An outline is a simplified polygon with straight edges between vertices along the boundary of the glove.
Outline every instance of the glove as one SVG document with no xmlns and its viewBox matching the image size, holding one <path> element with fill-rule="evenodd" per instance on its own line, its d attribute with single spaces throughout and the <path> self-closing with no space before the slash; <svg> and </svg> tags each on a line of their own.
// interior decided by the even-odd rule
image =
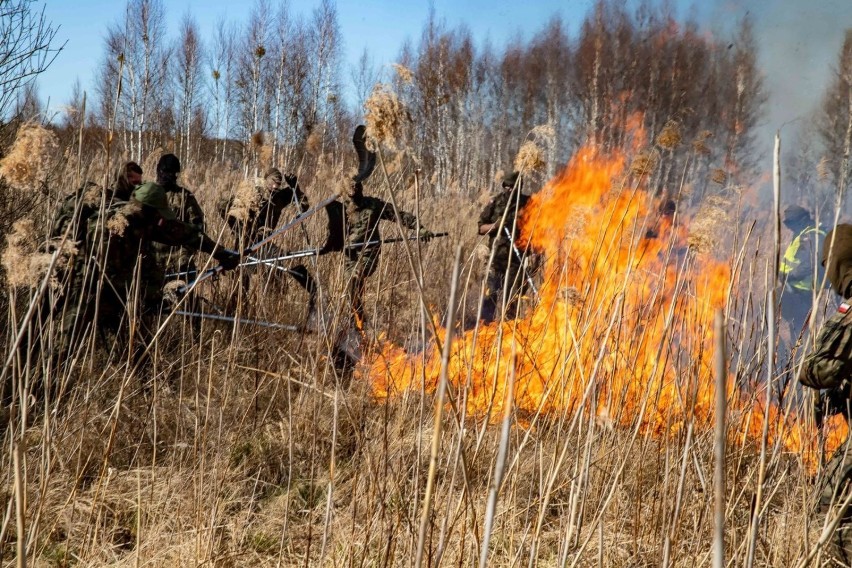
<svg viewBox="0 0 852 568">
<path fill-rule="evenodd" d="M 220 264 L 224 270 L 233 270 L 240 264 L 240 255 L 232 251 L 224 250 L 220 251 L 217 251 L 214 257 Z"/>
<path fill-rule="evenodd" d="M 435 236 L 432 232 L 425 228 L 421 228 L 418 234 L 418 239 L 424 242 L 429 242 Z"/>
</svg>

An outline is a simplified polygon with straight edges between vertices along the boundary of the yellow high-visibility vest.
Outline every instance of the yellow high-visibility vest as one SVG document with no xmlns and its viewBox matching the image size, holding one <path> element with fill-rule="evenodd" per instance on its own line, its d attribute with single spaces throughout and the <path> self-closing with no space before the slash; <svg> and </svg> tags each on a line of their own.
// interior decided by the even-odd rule
<svg viewBox="0 0 852 568">
<path fill-rule="evenodd" d="M 826 236 L 825 231 L 818 227 L 809 227 L 798 234 L 786 249 L 781 261 L 780 270 L 781 274 L 787 276 L 801 265 L 802 260 L 799 256 L 802 238 L 810 234 L 815 234 L 818 236 Z M 803 291 L 811 291 L 813 287 L 813 274 L 805 278 L 793 280 L 788 276 L 787 283 L 795 289 Z"/>
</svg>

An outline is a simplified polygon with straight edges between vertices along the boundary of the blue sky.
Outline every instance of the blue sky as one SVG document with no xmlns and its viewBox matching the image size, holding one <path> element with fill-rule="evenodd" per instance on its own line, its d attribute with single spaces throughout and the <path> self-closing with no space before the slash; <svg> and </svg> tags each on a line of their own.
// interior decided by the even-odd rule
<svg viewBox="0 0 852 568">
<path fill-rule="evenodd" d="M 693 12 L 708 30 L 719 34 L 747 14 L 754 18 L 761 61 L 770 95 L 770 102 L 765 126 L 772 130 L 789 121 L 804 118 L 816 102 L 830 74 L 846 28 L 852 27 L 852 0 L 670 0 L 682 16 Z M 417 40 L 432 6 L 437 16 L 451 26 L 465 24 L 479 43 L 488 38 L 498 47 L 518 36 L 529 37 L 555 15 L 561 16 L 570 29 L 575 29 L 594 0 L 385 0 L 338 0 L 337 5 L 344 44 L 344 66 L 341 77 L 345 85 L 350 82 L 349 66 L 355 62 L 366 47 L 378 65 L 392 63 L 406 38 Z M 58 37 L 68 43 L 54 64 L 39 80 L 39 91 L 43 100 L 50 98 L 50 107 L 55 108 L 67 102 L 74 82 L 78 77 L 84 89 L 93 95 L 96 70 L 101 60 L 106 27 L 122 18 L 125 2 L 120 0 L 46 0 L 46 16 L 60 26 Z M 222 0 L 167 0 L 165 4 L 170 34 L 174 32 L 184 14 L 191 13 L 199 23 L 203 37 L 210 37 L 217 21 L 223 17 L 241 22 L 247 19 L 254 3 Z M 290 0 L 291 13 L 309 16 L 320 0 Z"/>
</svg>

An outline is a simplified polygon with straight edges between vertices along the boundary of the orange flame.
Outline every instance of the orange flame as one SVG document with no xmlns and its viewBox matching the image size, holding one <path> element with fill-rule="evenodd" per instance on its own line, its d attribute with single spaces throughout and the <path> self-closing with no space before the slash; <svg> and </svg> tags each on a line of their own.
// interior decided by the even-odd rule
<svg viewBox="0 0 852 568">
<path fill-rule="evenodd" d="M 521 420 L 530 421 L 539 414 L 558 415 L 579 411 L 594 412 L 599 419 L 659 435 L 675 433 L 692 421 L 698 427 L 709 427 L 714 421 L 715 384 L 712 371 L 714 311 L 726 304 L 730 278 L 729 265 L 687 249 L 685 228 L 660 213 L 659 203 L 639 188 L 629 187 L 624 155 L 605 157 L 586 147 L 575 156 L 564 172 L 531 198 L 521 217 L 518 243 L 542 254 L 546 260 L 543 285 L 523 318 L 481 326 L 452 337 L 447 378 L 458 391 L 464 388 L 467 415 L 491 419 L 503 415 L 509 369 L 513 360 L 516 386 L 512 402 Z M 440 372 L 440 354 L 435 350 L 412 356 L 384 340 L 364 369 L 378 398 L 386 398 L 410 389 L 435 390 Z M 809 466 L 816 464 L 815 434 L 804 430 L 802 423 L 772 404 L 769 414 L 769 441 L 801 454 Z M 742 402 L 730 376 L 726 388 L 731 407 L 731 428 L 741 442 L 761 439 L 765 415 L 762 400 Z M 846 434 L 835 421 L 827 445 L 837 447 Z M 443 346 L 447 331 L 439 330 L 439 340 Z"/>
</svg>

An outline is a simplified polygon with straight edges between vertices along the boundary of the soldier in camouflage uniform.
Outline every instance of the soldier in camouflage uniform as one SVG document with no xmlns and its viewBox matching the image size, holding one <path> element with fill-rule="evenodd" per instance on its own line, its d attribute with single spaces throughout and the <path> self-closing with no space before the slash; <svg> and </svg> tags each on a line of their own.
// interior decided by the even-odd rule
<svg viewBox="0 0 852 568">
<path fill-rule="evenodd" d="M 262 196 L 257 207 L 246 212 L 246 219 L 242 220 L 229 214 L 226 219 L 236 238 L 236 249 L 244 250 L 262 238 L 266 232 L 276 229 L 279 225 L 280 216 L 284 209 L 291 205 L 295 205 L 299 213 L 305 213 L 310 207 L 310 203 L 298 184 L 296 176 L 292 174 L 283 175 L 279 169 L 273 167 L 268 169 L 264 174 L 264 187 L 257 187 L 256 191 Z"/>
<path fill-rule="evenodd" d="M 56 277 L 63 292 L 58 295 L 45 296 L 46 303 L 42 312 L 43 319 L 52 314 L 65 321 L 61 313 L 65 309 L 67 298 L 81 298 L 85 264 L 82 260 L 86 253 L 89 221 L 97 217 L 101 207 L 109 207 L 113 202 L 129 200 L 132 192 L 142 181 L 142 169 L 137 163 L 130 161 L 119 166 L 112 188 L 103 189 L 96 183 L 87 181 L 76 191 L 69 194 L 61 201 L 51 227 L 48 245 L 49 252 L 53 252 L 60 244 L 63 238 L 78 252 L 69 259 L 68 265 L 56 265 Z"/>
<path fill-rule="evenodd" d="M 529 200 L 528 196 L 522 193 L 522 182 L 519 178 L 519 172 L 513 172 L 502 180 L 502 191 L 489 201 L 481 213 L 478 222 L 478 231 L 480 235 L 488 235 L 490 247 L 493 251 L 493 258 L 487 280 L 487 290 L 483 301 L 482 316 L 485 322 L 491 322 L 497 319 L 503 300 L 504 285 L 508 284 L 505 318 L 514 319 L 517 309 L 517 299 L 521 295 L 525 277 L 524 268 L 514 251 L 510 240 L 506 233 L 506 228 L 516 239 L 518 232 L 516 226 L 517 218 Z"/>
<path fill-rule="evenodd" d="M 841 510 L 842 505 L 850 495 L 852 488 L 852 446 L 849 438 L 837 449 L 825 468 L 824 475 L 819 487 L 818 508 L 821 522 L 827 517 L 831 520 L 840 514 L 841 519 L 829 543 L 829 549 L 833 556 L 845 566 L 852 566 L 852 507 Z M 846 299 L 852 298 L 852 225 L 841 224 L 834 230 L 835 236 L 828 232 L 823 245 L 822 262 L 832 287 L 837 294 Z M 825 415 L 843 413 L 849 421 L 849 409 L 850 379 L 841 376 L 842 383 L 835 388 L 820 391 L 818 399 L 820 403 L 817 408 L 817 420 L 820 424 Z M 847 368 L 850 355 L 848 347 L 841 347 Z M 823 337 L 822 330 L 816 346 L 817 353 L 822 346 L 818 344 Z M 826 385 L 809 385 L 823 387 Z"/>
<path fill-rule="evenodd" d="M 131 161 L 123 163 L 117 172 L 113 187 L 103 191 L 99 185 L 92 181 L 88 181 L 75 191 L 65 196 L 60 203 L 50 232 L 52 238 L 62 238 L 70 222 L 74 224 L 68 236 L 69 240 L 81 242 L 85 234 L 87 220 L 97 212 L 103 204 L 108 206 L 113 200 L 128 201 L 134 188 L 141 184 L 143 171 L 137 163 Z"/>
<path fill-rule="evenodd" d="M 297 177 L 293 173 L 282 174 L 278 168 L 270 167 L 263 175 L 263 187 L 254 187 L 260 200 L 238 217 L 230 212 L 234 202 L 233 197 L 228 203 L 226 221 L 235 235 L 236 248 L 242 251 L 264 238 L 266 234 L 278 228 L 281 223 L 281 215 L 286 208 L 292 205 L 296 207 L 298 215 L 310 210 L 309 200 L 299 186 Z M 309 293 L 308 313 L 311 314 L 315 305 L 318 286 L 306 266 L 299 264 L 285 269 L 280 267 Z M 283 251 L 273 244 L 267 244 L 257 255 L 263 257 L 272 257 L 284 255 Z M 243 289 L 248 290 L 248 273 L 243 272 Z"/>
<path fill-rule="evenodd" d="M 239 262 L 239 256 L 221 247 L 195 225 L 177 220 L 163 188 L 150 182 L 136 188 L 128 202 L 116 201 L 100 214 L 88 218 L 85 253 L 80 256 L 83 267 L 74 273 L 84 276 L 82 282 L 73 283 L 61 320 L 62 341 L 60 351 L 65 353 L 80 340 L 88 327 L 94 327 L 99 330 L 117 332 L 122 340 L 133 340 L 127 335 L 134 328 L 144 334 L 144 325 L 129 326 L 130 321 L 140 316 L 157 312 L 161 304 L 164 273 L 151 248 L 153 243 L 186 247 L 192 251 L 198 250 L 210 254 L 227 269 L 233 269 Z"/>
<path fill-rule="evenodd" d="M 348 186 L 348 190 L 343 197 L 342 207 L 345 218 L 344 226 L 345 242 L 344 250 L 345 260 L 345 276 L 347 284 L 347 293 L 352 314 L 358 327 L 362 326 L 364 319 L 363 296 L 365 285 L 365 279 L 373 274 L 377 266 L 381 248 L 380 244 L 365 246 L 351 246 L 363 243 L 380 241 L 379 221 L 383 220 L 394 221 L 407 228 L 418 231 L 418 237 L 425 242 L 433 238 L 433 233 L 419 225 L 415 216 L 402 210 L 396 215 L 392 205 L 378 198 L 364 195 L 362 182 L 353 180 Z"/>
<path fill-rule="evenodd" d="M 165 190 L 169 206 L 179 221 L 193 226 L 199 231 L 203 233 L 205 229 L 204 213 L 192 192 L 177 183 L 178 174 L 182 171 L 179 159 L 173 154 L 164 154 L 159 160 L 157 166 L 157 184 Z M 186 246 L 174 248 L 158 242 L 154 247 L 157 260 L 167 272 L 175 272 L 192 271 L 196 269 L 193 250 Z"/>
</svg>

